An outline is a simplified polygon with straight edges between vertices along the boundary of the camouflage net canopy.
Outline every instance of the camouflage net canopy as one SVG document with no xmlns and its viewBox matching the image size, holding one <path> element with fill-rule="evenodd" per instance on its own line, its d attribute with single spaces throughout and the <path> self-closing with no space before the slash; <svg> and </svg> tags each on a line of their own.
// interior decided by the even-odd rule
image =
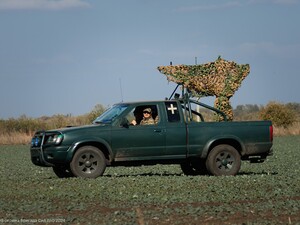
<svg viewBox="0 0 300 225">
<path fill-rule="evenodd" d="M 215 96 L 216 98 L 214 103 L 214 107 L 220 110 L 226 114 L 229 121 L 233 121 L 233 111 L 230 103 L 230 99 L 234 94 L 237 89 L 241 86 L 241 83 L 250 72 L 250 68 L 249 64 L 240 65 L 232 61 L 223 60 L 220 56 L 216 61 L 198 65 L 181 65 L 159 66 L 158 69 L 162 74 L 166 75 L 168 80 L 176 83 L 181 84 L 190 91 L 194 97 Z M 216 121 L 223 121 L 223 116 L 217 116 Z"/>
</svg>

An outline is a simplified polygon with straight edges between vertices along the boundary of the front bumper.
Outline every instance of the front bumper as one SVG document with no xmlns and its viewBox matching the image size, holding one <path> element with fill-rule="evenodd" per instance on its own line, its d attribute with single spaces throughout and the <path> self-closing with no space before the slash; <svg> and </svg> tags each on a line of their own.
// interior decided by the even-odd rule
<svg viewBox="0 0 300 225">
<path fill-rule="evenodd" d="M 38 166 L 47 167 L 52 167 L 56 165 L 65 163 L 68 151 L 68 146 L 58 145 L 54 145 L 54 144 L 50 145 L 45 143 L 45 141 L 47 138 L 47 134 L 44 132 L 37 132 L 33 138 L 32 144 L 30 150 L 32 163 Z"/>
<path fill-rule="evenodd" d="M 31 148 L 30 151 L 31 155 L 31 159 L 32 163 L 38 166 L 48 167 L 53 166 L 54 166 L 54 165 L 46 161 L 43 153 L 43 150 L 39 148 Z"/>
</svg>

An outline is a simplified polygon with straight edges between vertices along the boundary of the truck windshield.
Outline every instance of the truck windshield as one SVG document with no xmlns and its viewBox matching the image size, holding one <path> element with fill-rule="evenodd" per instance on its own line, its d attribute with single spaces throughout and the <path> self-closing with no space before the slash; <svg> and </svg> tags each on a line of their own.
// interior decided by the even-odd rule
<svg viewBox="0 0 300 225">
<path fill-rule="evenodd" d="M 107 110 L 93 121 L 93 124 L 106 123 L 110 123 L 124 111 L 128 106 L 129 105 L 115 105 Z"/>
</svg>

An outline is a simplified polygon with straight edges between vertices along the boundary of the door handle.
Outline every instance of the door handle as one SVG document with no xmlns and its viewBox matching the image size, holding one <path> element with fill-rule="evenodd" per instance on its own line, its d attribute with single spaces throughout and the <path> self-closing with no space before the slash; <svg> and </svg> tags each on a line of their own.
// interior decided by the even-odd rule
<svg viewBox="0 0 300 225">
<path fill-rule="evenodd" d="M 161 129 L 154 129 L 154 132 L 159 133 L 163 132 L 162 131 Z"/>
</svg>

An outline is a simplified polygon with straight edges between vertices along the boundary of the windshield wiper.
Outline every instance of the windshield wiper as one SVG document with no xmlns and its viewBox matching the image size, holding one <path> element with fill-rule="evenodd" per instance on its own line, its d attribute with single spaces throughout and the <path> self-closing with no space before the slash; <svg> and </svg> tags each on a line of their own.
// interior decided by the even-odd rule
<svg viewBox="0 0 300 225">
<path fill-rule="evenodd" d="M 111 118 L 110 120 L 98 121 L 94 121 L 93 124 L 108 124 L 112 122 Z"/>
<path fill-rule="evenodd" d="M 92 125 L 93 124 L 103 124 L 103 122 L 101 121 L 93 121 Z"/>
</svg>

